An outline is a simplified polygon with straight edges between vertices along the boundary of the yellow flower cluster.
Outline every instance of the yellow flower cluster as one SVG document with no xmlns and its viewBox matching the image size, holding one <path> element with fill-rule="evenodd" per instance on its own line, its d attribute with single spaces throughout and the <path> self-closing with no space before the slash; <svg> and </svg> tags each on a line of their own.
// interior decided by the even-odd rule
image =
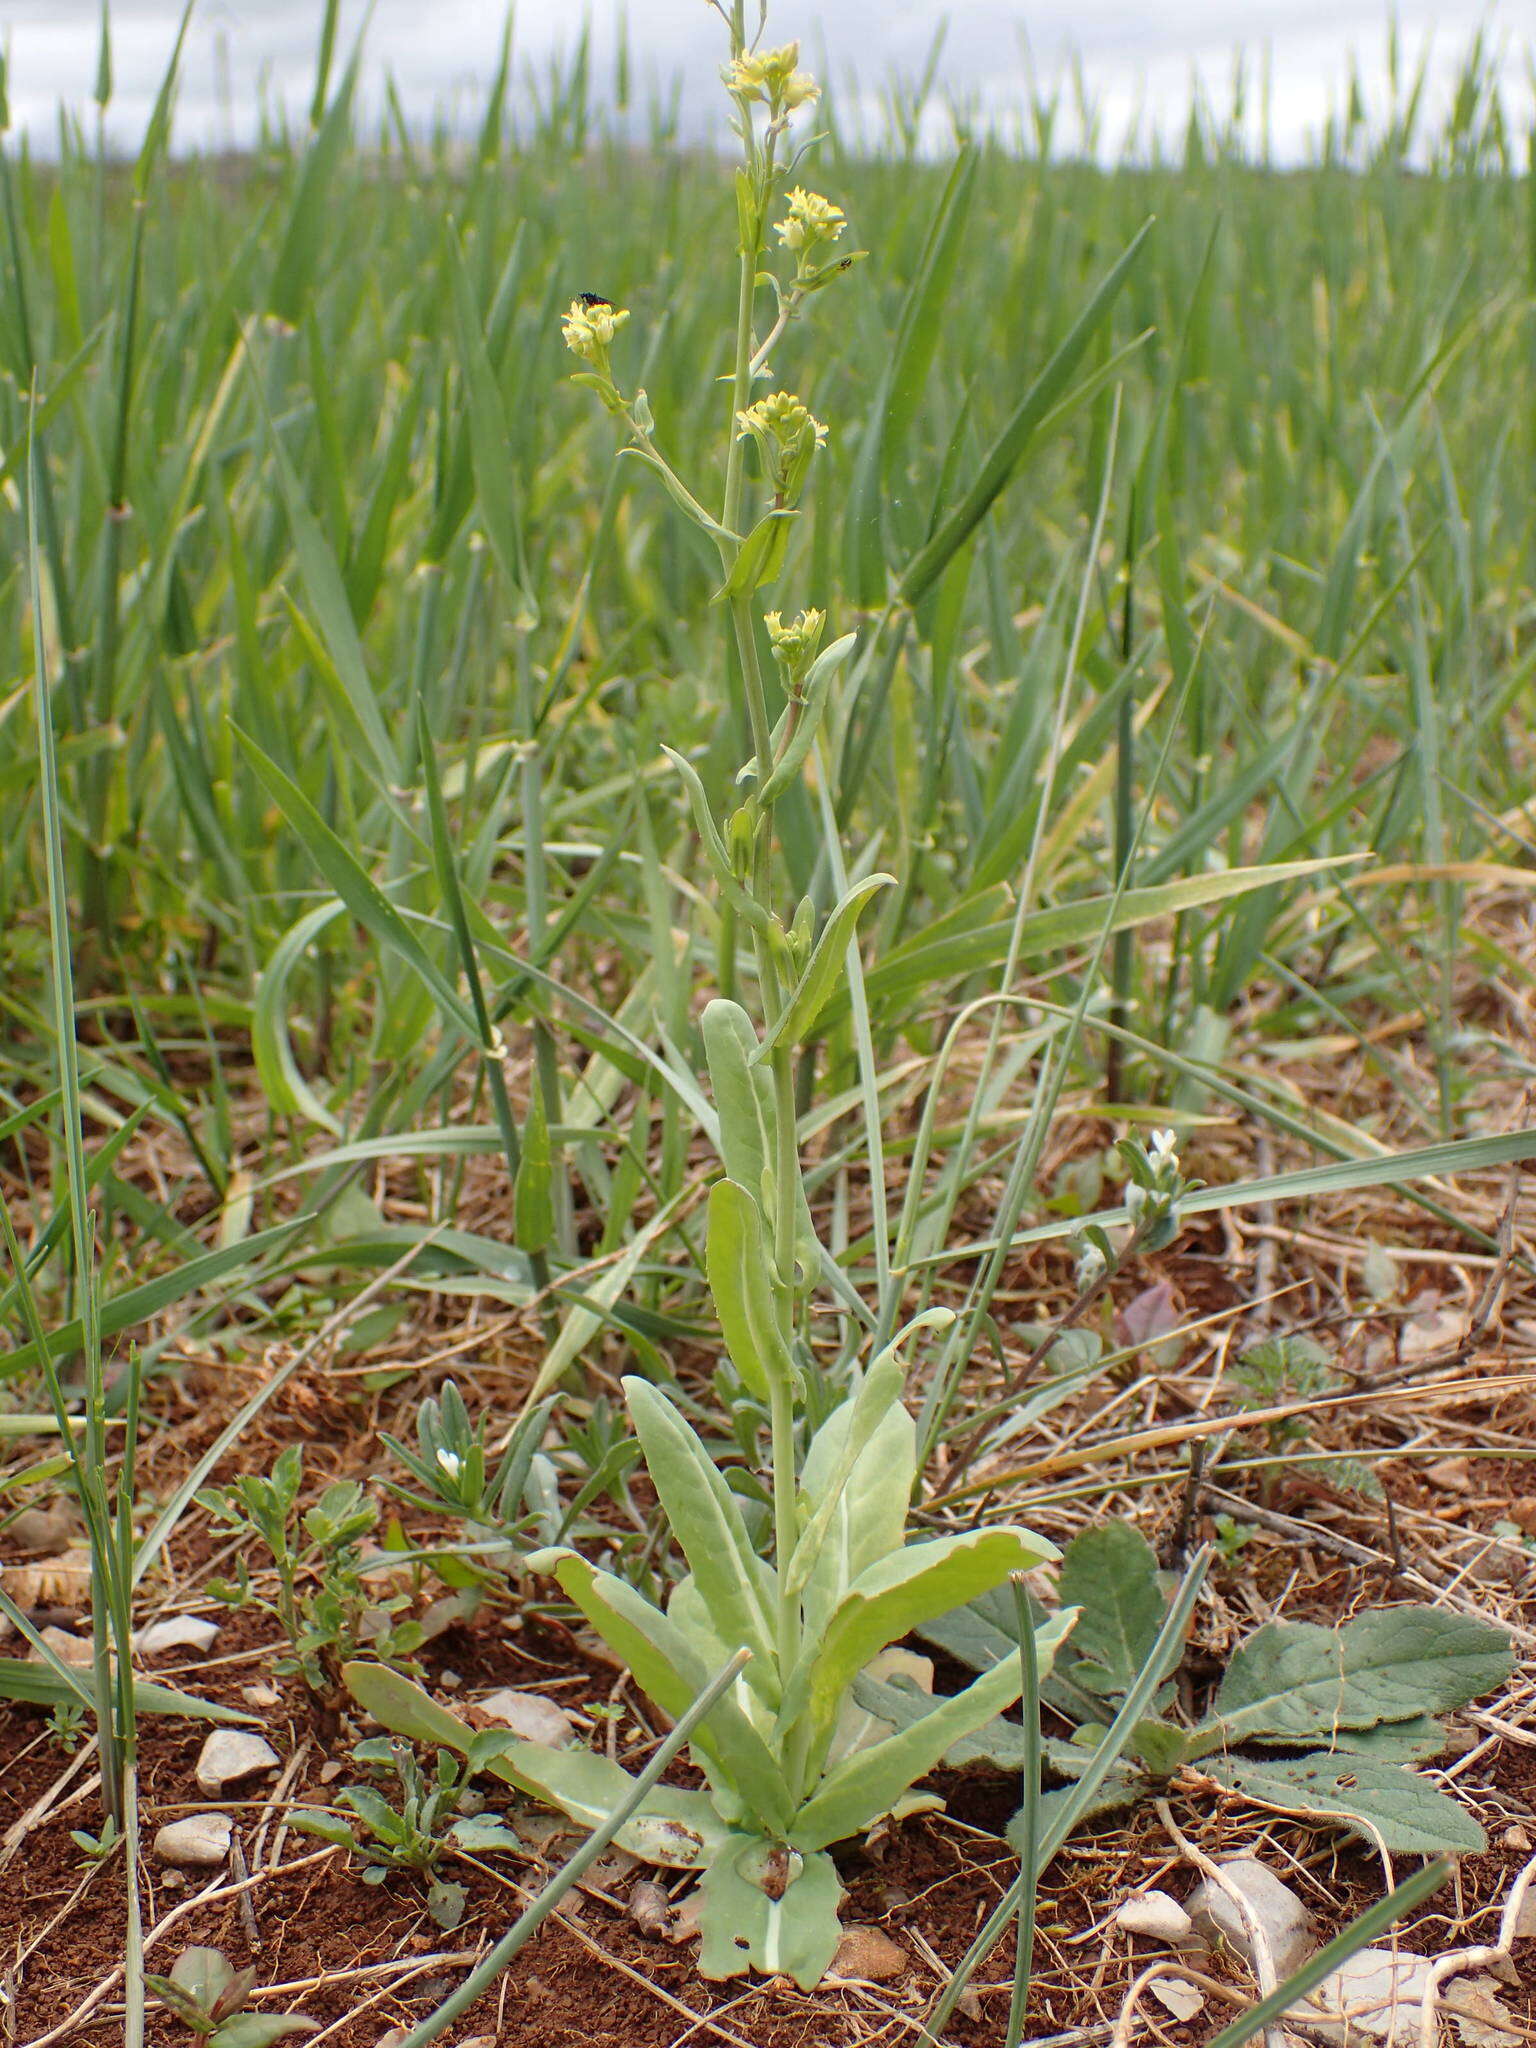
<svg viewBox="0 0 1536 2048">
<path fill-rule="evenodd" d="M 812 432 L 817 448 L 825 444 L 827 430 L 824 424 L 816 420 L 798 396 L 782 390 L 737 413 L 741 438 L 752 437 L 762 443 L 771 440 L 786 448 L 801 444 L 807 431 Z"/>
<path fill-rule="evenodd" d="M 601 365 L 618 328 L 629 319 L 629 313 L 589 294 L 572 301 L 568 313 L 563 317 L 562 328 L 565 344 L 577 357 Z"/>
<path fill-rule="evenodd" d="M 785 218 L 776 224 L 775 231 L 786 249 L 802 254 L 839 238 L 846 224 L 846 217 L 842 209 L 822 196 L 797 187 L 788 194 L 788 211 Z"/>
<path fill-rule="evenodd" d="M 759 53 L 745 53 L 726 66 L 722 74 L 728 90 L 737 98 L 759 102 L 767 106 L 776 118 L 818 98 L 820 89 L 812 75 L 798 70 L 799 42 L 792 42 L 779 48 Z"/>
<path fill-rule="evenodd" d="M 775 658 L 792 672 L 798 673 L 815 653 L 825 626 L 825 612 L 813 608 L 801 611 L 789 625 L 783 623 L 781 614 L 777 611 L 764 614 L 764 623 Z"/>
</svg>

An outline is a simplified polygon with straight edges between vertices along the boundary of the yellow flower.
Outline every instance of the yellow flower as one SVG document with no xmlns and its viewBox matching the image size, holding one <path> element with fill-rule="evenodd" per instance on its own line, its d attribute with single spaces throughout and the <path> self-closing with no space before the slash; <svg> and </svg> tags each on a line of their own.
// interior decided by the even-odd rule
<svg viewBox="0 0 1536 2048">
<path fill-rule="evenodd" d="M 785 248 L 802 254 L 839 238 L 846 224 L 846 217 L 842 209 L 822 196 L 797 187 L 788 194 L 788 211 L 785 218 L 776 224 L 775 230 Z"/>
<path fill-rule="evenodd" d="M 563 337 L 567 347 L 580 358 L 601 365 L 605 362 L 606 352 L 618 328 L 630 318 L 627 310 L 617 308 L 593 294 L 585 294 L 573 301 L 562 322 Z"/>
<path fill-rule="evenodd" d="M 811 75 L 798 70 L 799 44 L 793 42 L 763 53 L 744 53 L 724 68 L 722 75 L 728 90 L 736 97 L 765 104 L 776 118 L 819 96 L 819 87 Z"/>
<path fill-rule="evenodd" d="M 817 650 L 825 625 L 825 612 L 814 608 L 804 610 L 788 625 L 784 624 L 780 612 L 765 613 L 764 622 L 774 657 L 795 676 L 801 674 Z"/>
</svg>

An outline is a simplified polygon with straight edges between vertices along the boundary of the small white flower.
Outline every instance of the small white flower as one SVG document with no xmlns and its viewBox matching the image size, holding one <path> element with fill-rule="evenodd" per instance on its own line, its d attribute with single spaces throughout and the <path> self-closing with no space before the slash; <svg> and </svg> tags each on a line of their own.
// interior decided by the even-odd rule
<svg viewBox="0 0 1536 2048">
<path fill-rule="evenodd" d="M 1155 1171 L 1166 1167 L 1176 1172 L 1179 1165 L 1179 1158 L 1176 1148 L 1177 1134 L 1172 1128 L 1153 1131 L 1147 1150 L 1149 1162 Z"/>
<path fill-rule="evenodd" d="M 436 1453 L 436 1463 L 451 1482 L 457 1482 L 462 1471 L 462 1460 L 457 1454 L 445 1448 L 439 1448 Z"/>
<path fill-rule="evenodd" d="M 1079 1293 L 1086 1294 L 1096 1285 L 1106 1270 L 1107 1262 L 1104 1253 L 1097 1244 L 1090 1242 L 1080 1251 L 1075 1270 L 1075 1282 Z"/>
</svg>

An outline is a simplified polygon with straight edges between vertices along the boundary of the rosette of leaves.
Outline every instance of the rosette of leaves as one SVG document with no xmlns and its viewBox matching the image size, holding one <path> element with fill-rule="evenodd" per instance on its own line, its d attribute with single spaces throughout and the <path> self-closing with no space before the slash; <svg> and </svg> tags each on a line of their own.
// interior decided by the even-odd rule
<svg viewBox="0 0 1536 2048">
<path fill-rule="evenodd" d="M 1513 1667 L 1510 1639 L 1495 1625 L 1427 1606 L 1407 1605 L 1363 1614 L 1336 1628 L 1300 1621 L 1269 1622 L 1235 1650 L 1203 1717 L 1191 1725 L 1178 1714 L 1172 1684 L 1164 1686 L 1095 1794 L 1089 1812 L 1126 1807 L 1184 1771 L 1261 1803 L 1328 1821 L 1394 1853 L 1478 1852 L 1487 1842 L 1473 1815 L 1410 1768 L 1439 1754 L 1446 1738 L 1436 1717 L 1498 1687 Z M 1077 1779 L 1152 1652 L 1168 1606 L 1168 1589 L 1149 1543 L 1129 1524 L 1110 1524 L 1074 1538 L 1063 1559 L 1059 1592 L 1081 1608 L 1071 1644 L 1041 1685 L 1042 1701 L 1076 1725 L 1072 1738 L 1043 1743 L 1045 1769 L 1055 1778 Z M 919 1628 L 919 1633 L 982 1673 L 1018 1660 L 1014 1602 L 993 1594 Z M 1017 1727 L 1001 1721 L 973 1732 L 946 1754 L 950 1763 L 986 1761 L 1013 1770 L 1024 1760 Z M 896 1726 L 920 1727 L 932 1704 L 904 1687 L 865 1679 L 856 1688 L 868 1708 Z M 1176 1645 L 1161 1676 L 1171 1678 L 1181 1654 Z"/>
<path fill-rule="evenodd" d="M 181 1952 L 167 1977 L 146 1973 L 145 1986 L 182 2023 L 215 2048 L 261 2048 L 286 2037 L 316 2031 L 319 2023 L 301 2015 L 254 2014 L 243 2009 L 256 1981 L 254 1967 L 237 1972 L 220 1951 L 209 1947 L 194 1947 Z"/>
<path fill-rule="evenodd" d="M 1018 1527 L 994 1527 L 908 1544 L 905 1524 L 916 1461 L 915 1426 L 901 1400 L 902 1373 L 894 1344 L 874 1360 L 860 1386 L 814 1434 L 797 1480 L 793 1551 L 773 1564 L 756 1554 L 736 1499 L 698 1437 L 669 1398 L 638 1378 L 624 1383 L 631 1416 L 657 1496 L 689 1567 L 662 1610 L 623 1580 L 566 1548 L 535 1554 L 529 1565 L 552 1575 L 663 1712 L 679 1717 L 734 1650 L 750 1648 L 752 1661 L 697 1731 L 690 1753 L 706 1782 L 699 1790 L 659 1786 L 618 1833 L 619 1844 L 649 1862 L 701 1874 L 702 1971 L 720 1979 L 756 1966 L 813 1987 L 829 1966 L 839 1938 L 840 1881 L 828 1848 L 910 1808 L 913 1787 L 956 1742 L 1013 1706 L 1023 1690 L 1019 1657 L 997 1663 L 911 1728 L 880 1726 L 854 1699 L 855 1681 L 877 1655 L 920 1623 L 1056 1554 L 1051 1543 Z M 594 1828 L 632 1797 L 633 1779 L 618 1763 L 579 1749 L 556 1750 L 494 1730 L 476 1732 L 397 1672 L 354 1662 L 345 1675 L 356 1701 L 388 1728 L 447 1749 Z M 746 1210 L 718 1187 L 709 1230 L 711 1282 L 725 1260 L 764 1263 L 734 1232 Z M 724 1310 L 734 1360 L 750 1386 L 781 1369 Z M 1037 1632 L 1039 1668 L 1046 1671 L 1073 1618 L 1064 1612 Z"/>
</svg>

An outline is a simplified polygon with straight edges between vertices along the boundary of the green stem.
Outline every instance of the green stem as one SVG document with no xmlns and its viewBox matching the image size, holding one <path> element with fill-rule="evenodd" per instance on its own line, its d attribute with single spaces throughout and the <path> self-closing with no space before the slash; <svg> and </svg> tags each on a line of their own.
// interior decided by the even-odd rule
<svg viewBox="0 0 1536 2048">
<path fill-rule="evenodd" d="M 801 1626 L 799 1595 L 785 1592 L 785 1582 L 797 1535 L 796 1512 L 797 1481 L 796 1474 L 793 1390 L 776 1382 L 771 1391 L 771 1410 L 776 1561 L 778 1576 L 777 1621 L 777 1646 L 781 1676 L 786 1682 L 799 1657 Z"/>
<path fill-rule="evenodd" d="M 528 955 L 531 965 L 543 967 L 548 953 L 548 897 L 543 830 L 543 757 L 538 735 L 537 692 L 530 659 L 528 631 L 519 629 L 516 638 L 516 657 L 523 750 L 520 773 L 525 852 L 525 893 Z M 541 1018 L 534 1022 L 535 1073 L 530 1084 L 542 1093 L 546 1127 L 553 1132 L 563 1119 L 557 1051 L 552 1033 Z M 551 1178 L 557 1236 L 561 1251 L 568 1257 L 574 1254 L 574 1234 L 569 1191 L 562 1157 L 556 1157 Z"/>
<path fill-rule="evenodd" d="M 800 1162 L 798 1148 L 798 1124 L 795 1100 L 794 1049 L 781 1043 L 772 1053 L 775 1106 L 775 1187 L 774 1252 L 779 1286 L 789 1300 L 793 1298 L 796 1274 L 795 1247 L 797 1216 L 796 1193 L 800 1183 Z M 787 1324 L 793 1321 L 792 1312 L 784 1318 Z"/>
<path fill-rule="evenodd" d="M 745 598 L 733 598 L 730 603 L 730 613 L 742 674 L 749 716 L 752 744 L 759 766 L 759 774 L 766 779 L 772 760 L 772 731 L 768 713 L 767 696 L 759 660 L 750 604 Z"/>
<path fill-rule="evenodd" d="M 740 531 L 738 523 L 743 492 L 745 445 L 738 429 L 737 414 L 747 408 L 750 395 L 752 348 L 752 321 L 761 230 L 752 247 L 741 249 L 736 335 L 725 490 L 721 523 L 733 533 Z"/>
</svg>

